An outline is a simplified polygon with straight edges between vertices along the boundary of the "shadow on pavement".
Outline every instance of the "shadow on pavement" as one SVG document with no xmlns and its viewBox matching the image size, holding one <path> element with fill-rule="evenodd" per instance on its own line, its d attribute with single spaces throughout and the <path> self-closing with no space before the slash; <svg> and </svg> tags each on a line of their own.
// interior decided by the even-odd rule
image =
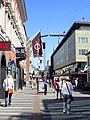
<svg viewBox="0 0 90 120">
<path fill-rule="evenodd" d="M 85 94 L 90 95 L 90 91 L 78 89 L 73 90 L 76 92 L 80 92 L 81 94 Z"/>
<path fill-rule="evenodd" d="M 64 114 L 63 114 L 62 110 L 62 106 L 63 102 L 59 100 L 53 99 L 45 99 L 42 101 L 43 103 L 44 108 L 42 110 L 42 120 L 90 120 L 90 97 L 75 97 L 74 100 L 71 105 L 71 110 L 70 115 Z"/>
<path fill-rule="evenodd" d="M 32 120 L 32 115 L 31 117 L 29 113 L 24 114 L 26 113 L 22 113 L 21 115 L 16 115 L 16 116 L 14 115 L 10 116 L 10 118 L 6 120 Z"/>
</svg>

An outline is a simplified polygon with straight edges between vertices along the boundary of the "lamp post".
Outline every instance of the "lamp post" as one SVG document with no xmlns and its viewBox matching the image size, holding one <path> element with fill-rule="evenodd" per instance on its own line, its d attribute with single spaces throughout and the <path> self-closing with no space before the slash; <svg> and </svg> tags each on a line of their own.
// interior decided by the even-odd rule
<svg viewBox="0 0 90 120">
<path fill-rule="evenodd" d="M 44 70 L 45 68 L 45 67 L 46 63 L 45 65 L 46 59 L 45 51 L 46 45 L 45 47 L 45 42 L 43 42 L 43 45 L 44 55 L 43 59 L 44 57 Z"/>
</svg>

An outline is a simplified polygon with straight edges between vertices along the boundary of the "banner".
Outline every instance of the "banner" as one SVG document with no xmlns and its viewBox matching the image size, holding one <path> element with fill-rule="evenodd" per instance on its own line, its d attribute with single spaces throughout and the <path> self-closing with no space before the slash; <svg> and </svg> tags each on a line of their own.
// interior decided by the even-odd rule
<svg viewBox="0 0 90 120">
<path fill-rule="evenodd" d="M 41 40 L 41 36 L 40 31 L 32 41 L 32 45 L 33 53 L 34 57 L 41 57 L 42 55 L 42 47 Z"/>
</svg>

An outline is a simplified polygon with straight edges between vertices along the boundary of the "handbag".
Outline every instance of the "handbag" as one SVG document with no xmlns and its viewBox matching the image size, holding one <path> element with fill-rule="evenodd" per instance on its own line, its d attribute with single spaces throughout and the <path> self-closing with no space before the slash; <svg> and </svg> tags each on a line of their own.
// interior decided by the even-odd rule
<svg viewBox="0 0 90 120">
<path fill-rule="evenodd" d="M 74 101 L 74 96 L 73 98 L 72 93 L 71 95 L 67 84 L 66 82 L 66 84 L 69 94 L 69 96 L 71 101 Z"/>
<path fill-rule="evenodd" d="M 12 88 L 8 88 L 8 94 L 13 94 L 13 89 Z"/>
<path fill-rule="evenodd" d="M 74 101 L 74 97 L 70 94 L 70 100 L 73 101 Z"/>
</svg>

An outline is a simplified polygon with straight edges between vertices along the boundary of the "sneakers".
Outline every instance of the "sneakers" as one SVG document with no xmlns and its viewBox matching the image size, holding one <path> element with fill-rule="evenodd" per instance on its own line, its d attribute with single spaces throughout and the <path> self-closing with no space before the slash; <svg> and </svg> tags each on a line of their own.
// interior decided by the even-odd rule
<svg viewBox="0 0 90 120">
<path fill-rule="evenodd" d="M 64 115 L 65 114 L 65 110 L 63 110 Z"/>
<path fill-rule="evenodd" d="M 64 115 L 66 111 L 64 110 L 63 109 L 63 113 Z M 69 113 L 71 112 L 67 111 L 67 114 L 71 114 Z"/>
<path fill-rule="evenodd" d="M 12 103 L 8 103 L 9 107 L 11 104 Z"/>
</svg>

